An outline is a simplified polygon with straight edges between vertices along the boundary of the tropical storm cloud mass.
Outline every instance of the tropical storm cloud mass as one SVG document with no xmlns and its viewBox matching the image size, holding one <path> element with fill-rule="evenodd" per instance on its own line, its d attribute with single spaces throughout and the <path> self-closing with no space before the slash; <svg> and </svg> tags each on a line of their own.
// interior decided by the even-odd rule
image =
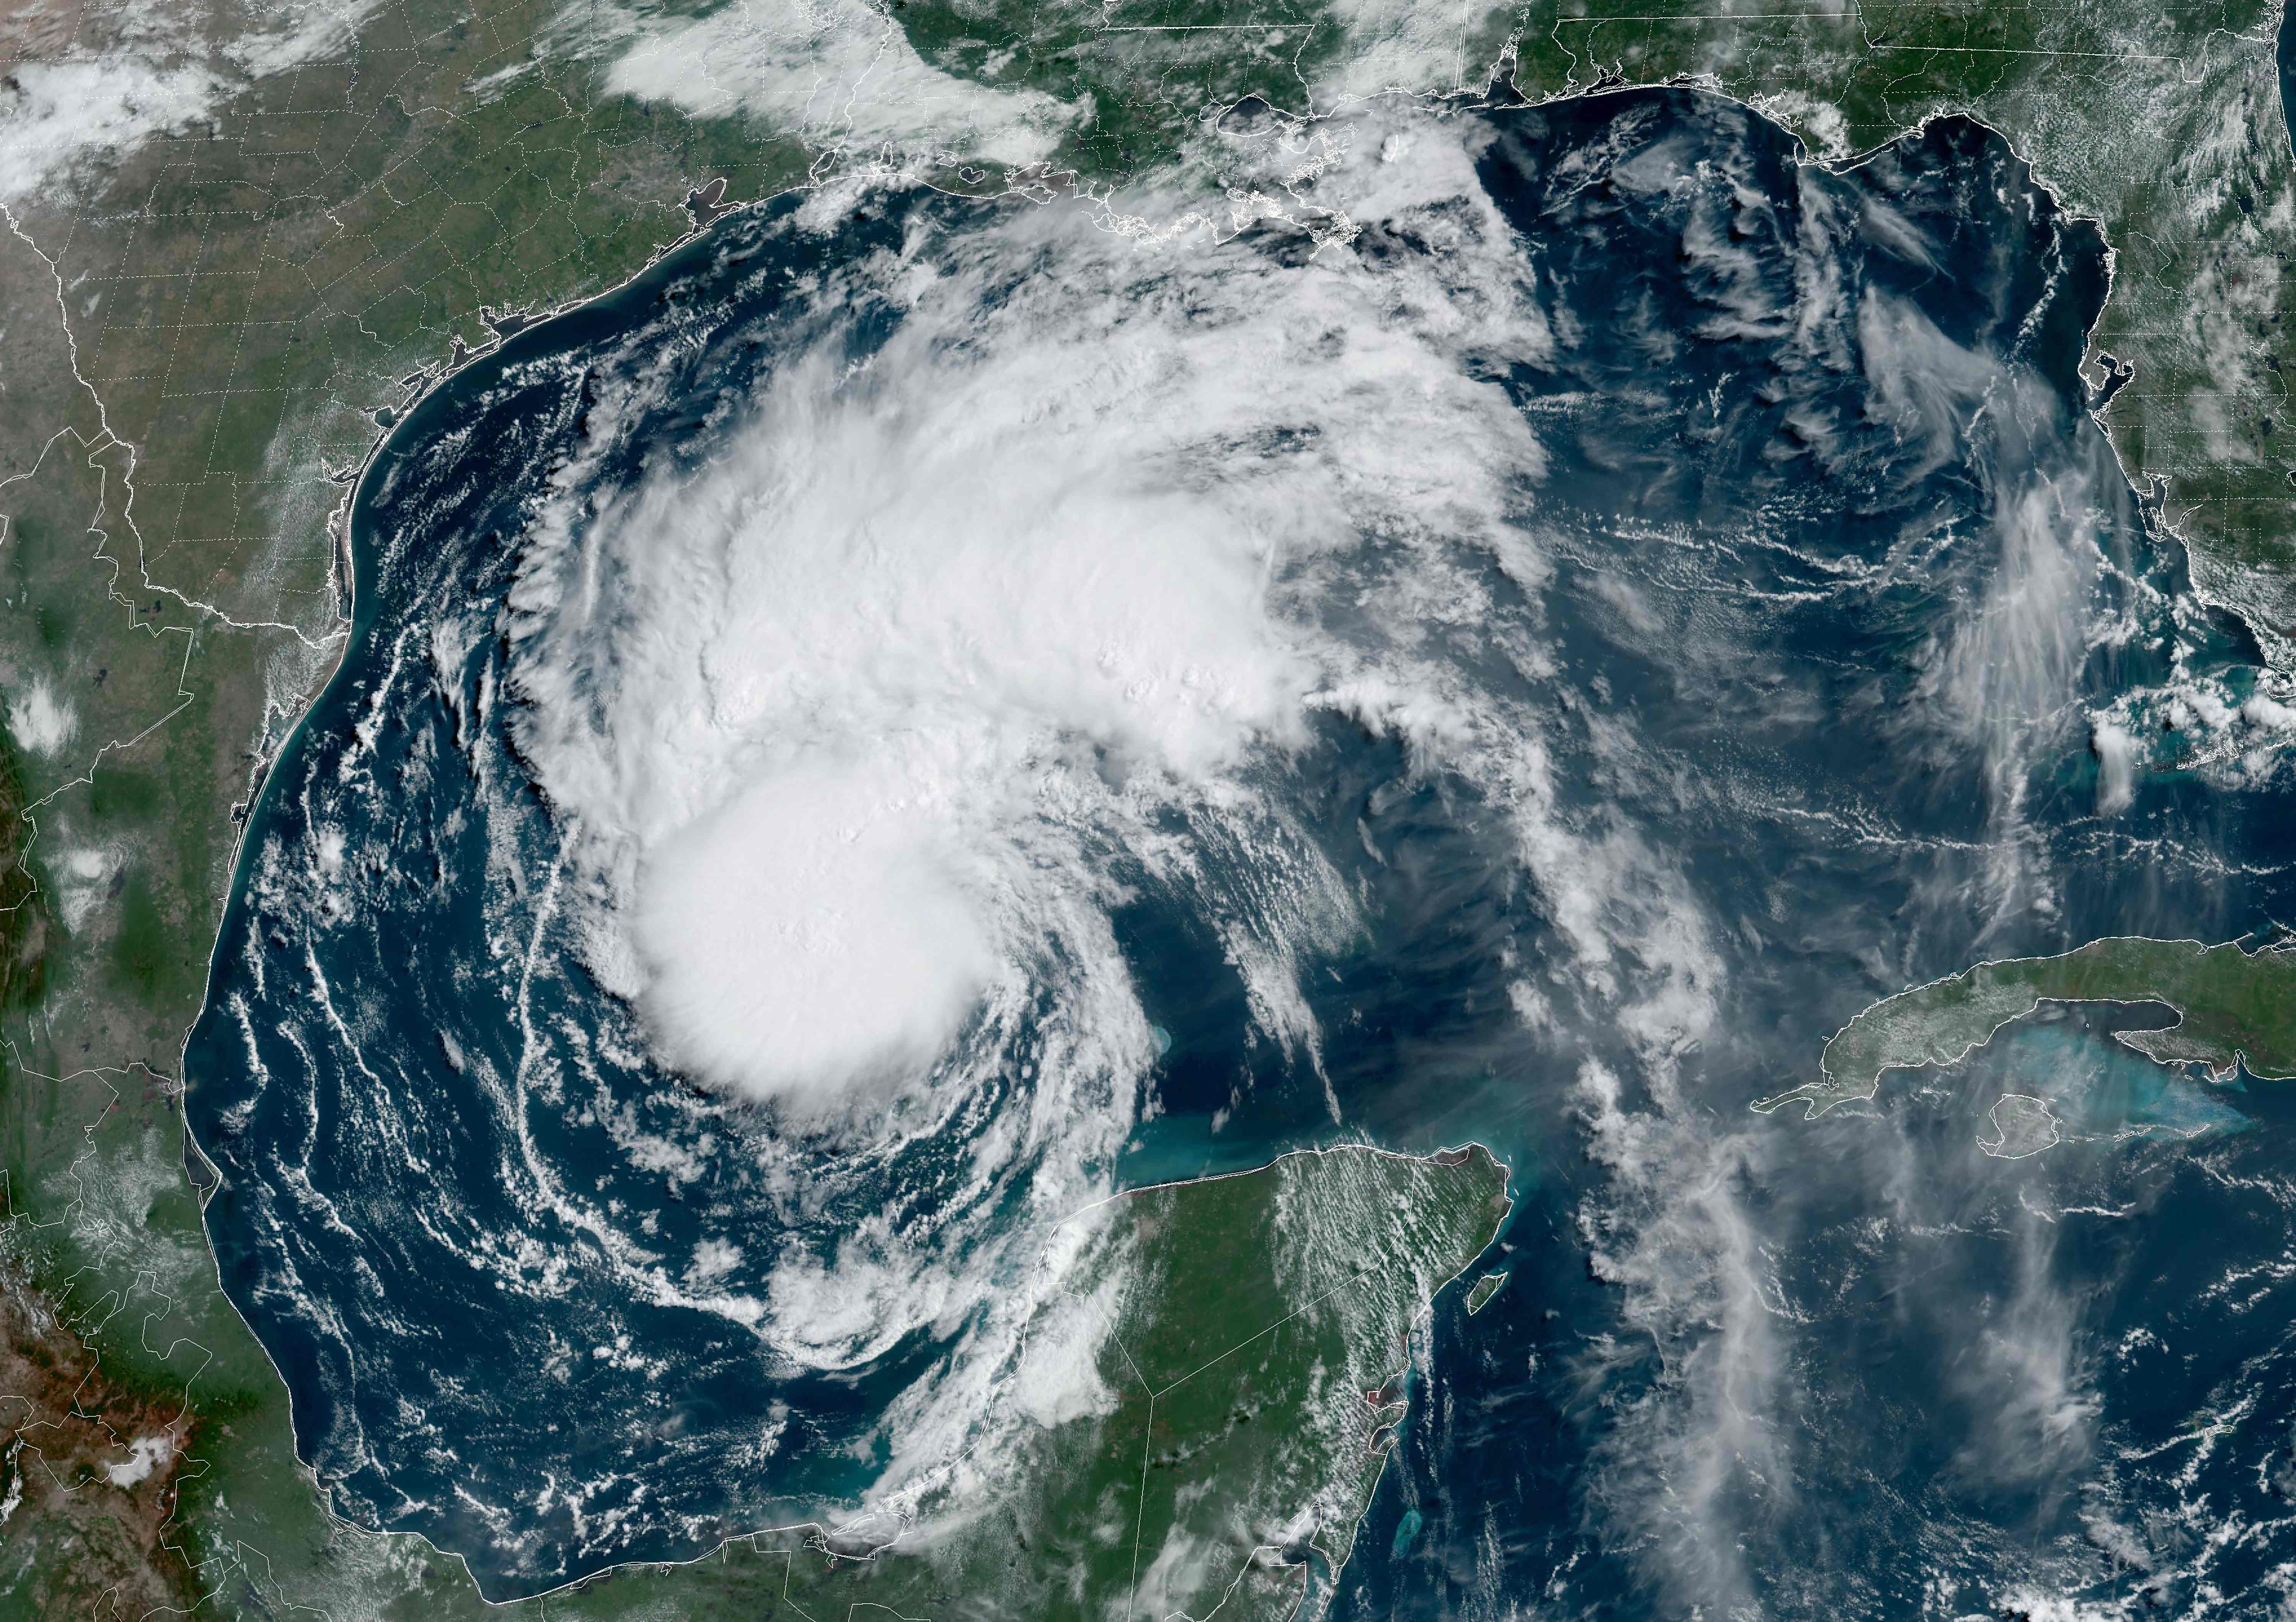
<svg viewBox="0 0 2296 1622">
<path fill-rule="evenodd" d="M 1119 1332 L 1153 1272 L 1117 1196 L 1317 1146 L 1489 1147 L 1508 1197 L 1472 1315 L 1439 1289 L 1360 1404 L 1386 1413 L 1351 1552 L 1317 1541 L 1312 1604 L 1336 1616 L 2096 1615 L 2210 1591 L 2260 1614 L 2296 1571 L 2284 1212 L 2296 1191 L 2267 1149 L 2289 1101 L 2113 1042 L 2161 1006 L 2069 1004 L 1817 1119 L 1749 1109 L 1815 1076 L 1825 1040 L 1870 1003 L 1970 965 L 2121 934 L 2259 942 L 2291 907 L 2290 693 L 2238 621 L 2210 607 L 2104 439 L 2080 361 L 2111 281 L 2106 245 L 1982 125 L 1952 119 L 1833 168 L 1739 102 L 1677 89 L 1450 113 L 1398 102 L 1304 127 L 1239 111 L 1203 137 L 1243 180 L 1208 213 L 1178 182 L 1049 201 L 965 199 L 884 173 L 737 213 L 602 301 L 523 332 L 436 391 L 393 432 L 353 512 L 357 609 L 345 664 L 263 784 L 190 1062 L 192 1128 L 222 1179 L 207 1216 L 228 1288 L 292 1388 L 299 1446 L 345 1517 L 430 1536 L 500 1599 L 807 1520 L 948 1545 L 1031 1483 L 1040 1435 L 1119 1413 Z M 1308 1545 L 1314 1518 L 1136 1557 L 1162 1572 Z M 2219 1450 L 2199 1415 L 2241 1415 L 2276 1442 Z M 1358 1242 L 1312 1210 L 1277 1231 Z M 1031 103 L 1005 142 L 1066 116 Z"/>
</svg>

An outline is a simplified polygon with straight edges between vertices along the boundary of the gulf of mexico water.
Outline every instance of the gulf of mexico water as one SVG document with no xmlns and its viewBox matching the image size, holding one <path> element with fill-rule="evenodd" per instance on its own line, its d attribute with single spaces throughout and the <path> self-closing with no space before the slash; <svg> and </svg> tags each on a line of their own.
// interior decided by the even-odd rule
<svg viewBox="0 0 2296 1622">
<path fill-rule="evenodd" d="M 1414 1412 L 1338 1591 L 1338 1615 L 1910 1615 L 2278 1595 L 2292 1552 L 2284 1091 L 2216 1089 L 2111 1044 L 2112 1018 L 2051 1020 L 1816 1124 L 1750 1115 L 1868 1001 L 1972 962 L 2121 933 L 2264 938 L 2288 912 L 2289 780 L 2276 734 L 2239 710 L 2264 681 L 2243 630 L 2201 605 L 2095 427 L 2078 361 L 2106 288 L 2103 245 L 1981 127 L 1949 119 L 1837 173 L 1734 103 L 1669 90 L 1368 124 L 1284 218 L 1136 242 L 1111 213 L 896 189 L 766 205 L 726 221 L 609 299 L 521 333 L 433 393 L 390 437 L 354 509 L 357 612 L 343 667 L 270 771 L 256 805 L 188 1074 L 192 1128 L 223 1178 L 207 1215 L 228 1290 L 289 1379 L 299 1444 L 345 1513 L 460 1551 L 496 1598 L 899 1488 L 934 1444 L 1000 1364 L 993 1303 L 1029 1266 L 1031 1224 L 1108 1188 L 1251 1165 L 1300 1143 L 1493 1143 L 1514 1168 L 1516 1214 L 1488 1261 L 1511 1282 L 1480 1315 L 1439 1302 Z M 617 935 L 682 834 L 644 822 L 651 740 L 701 718 L 733 781 L 798 735 L 813 759 L 980 736 L 931 786 L 988 992 L 908 1076 L 824 1104 L 764 1053 L 697 1075 L 652 995 L 681 948 Z M 1092 473 L 1091 504 L 1008 515 L 1031 560 L 1232 524 L 1259 584 L 1219 595 L 1224 552 L 1169 582 L 1128 634 L 1172 639 L 1189 730 L 1163 754 L 1065 696 L 1067 601 L 986 594 L 932 520 L 1067 460 Z M 629 586 L 649 566 L 802 542 L 787 515 L 851 531 L 850 569 L 753 589 L 728 565 L 684 618 Z M 927 407 L 1004 365 L 1045 391 L 1042 432 L 981 441 L 993 479 L 911 489 L 968 425 Z M 840 677 L 743 733 L 757 692 L 798 680 L 755 646 L 839 612 L 876 641 Z M 2005 1093 L 2048 1100 L 2063 1141 L 2013 1161 L 1980 1148 Z M 763 405 L 800 375 L 838 433 Z M 578 676 L 551 680 L 578 606 Z M 734 513 L 698 540 L 677 513 Z"/>
</svg>

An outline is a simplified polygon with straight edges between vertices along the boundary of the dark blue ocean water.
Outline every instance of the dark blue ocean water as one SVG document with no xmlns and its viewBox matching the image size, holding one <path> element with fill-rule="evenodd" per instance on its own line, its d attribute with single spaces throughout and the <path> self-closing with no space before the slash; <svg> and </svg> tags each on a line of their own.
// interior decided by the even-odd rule
<svg viewBox="0 0 2296 1622">
<path fill-rule="evenodd" d="M 1144 1119 L 1107 1175 L 1131 1184 L 1258 1163 L 1281 1147 L 1349 1135 L 1414 1149 L 1481 1137 L 1515 1167 L 1505 1289 L 1473 1320 L 1447 1296 L 1410 1422 L 1340 1587 L 1340 1616 L 1988 1615 L 2046 1595 L 2187 1604 L 2204 1584 L 2260 1612 L 2296 1551 L 2289 1094 L 2264 1083 L 2229 1092 L 2145 1065 L 2108 1037 L 2144 1012 L 2041 1021 L 1949 1072 L 1892 1077 L 1875 1103 L 1808 1125 L 1744 1106 L 1813 1075 L 1823 1040 L 1871 999 L 1972 962 L 2126 932 L 2228 938 L 2296 916 L 2291 784 L 2267 739 L 2163 723 L 2195 683 L 2237 702 L 2258 679 L 2241 629 L 2197 605 L 2091 420 L 2077 361 L 2106 288 L 2100 233 L 2063 214 L 1988 131 L 1948 119 L 1840 175 L 1802 167 L 1790 138 L 1733 104 L 1684 92 L 1636 92 L 1444 123 L 1499 214 L 1557 339 L 1544 358 L 1479 361 L 1546 446 L 1547 471 L 1522 510 L 1549 569 L 1532 585 L 1485 560 L 1489 616 L 1538 626 L 1548 658 L 1513 663 L 1461 628 L 1436 634 L 1461 677 L 1539 715 L 1553 820 L 1592 852 L 1583 916 L 1527 859 L 1490 783 L 1417 768 L 1404 745 L 1328 717 L 1282 768 L 1286 805 L 1357 897 L 1368 928 L 1300 978 L 1320 1054 L 1269 1041 L 1214 923 L 1136 871 L 1113 927 L 1144 1010 L 1168 1038 Z M 824 1137 L 671 1075 L 574 950 L 562 827 L 515 748 L 508 598 L 537 496 L 572 469 L 601 487 L 709 466 L 739 403 L 796 355 L 834 343 L 865 364 L 907 317 L 845 270 L 993 230 L 1017 205 L 897 193 L 818 226 L 782 203 L 726 222 L 609 299 L 521 334 L 432 396 L 393 435 L 354 510 L 357 613 L 343 667 L 266 780 L 187 1069 L 191 1125 L 224 1180 L 207 1214 L 228 1289 L 289 1379 L 301 1446 L 346 1512 L 464 1552 L 491 1596 L 531 1592 L 622 1559 L 666 1557 L 867 1487 L 891 1454 L 881 1415 L 947 1354 L 944 1331 L 922 1330 L 863 1367 L 810 1372 L 769 1355 L 738 1318 L 680 1299 L 668 1258 L 736 1234 L 744 1255 L 715 1287 L 767 1296 L 777 1261 L 890 1211 L 922 1220 L 984 1124 L 1032 1095 L 1016 1072 L 941 1135 Z M 1440 216 L 1377 217 L 1342 251 L 1369 276 L 1444 272 Z M 2065 1141 L 2020 1161 L 1983 1154 L 1988 1110 L 2007 1091 L 2047 1099 Z M 1204 250 L 1205 264 L 1318 273 L 1300 233 L 1273 223 Z M 2125 797 L 2107 780 L 2103 713 L 2137 741 Z M 578 460 L 606 409 L 634 414 L 601 463 Z"/>
</svg>

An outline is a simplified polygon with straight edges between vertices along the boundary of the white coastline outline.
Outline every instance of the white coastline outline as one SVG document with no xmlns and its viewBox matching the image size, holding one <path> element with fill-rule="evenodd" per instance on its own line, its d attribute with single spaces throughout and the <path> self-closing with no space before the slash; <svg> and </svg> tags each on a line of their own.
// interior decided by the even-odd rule
<svg viewBox="0 0 2296 1622">
<path fill-rule="evenodd" d="M 1862 1085 L 1835 1079 L 1824 1069 L 1824 1049 L 1820 1053 L 1821 1078 L 1749 1104 L 1751 1112 L 1766 1115 L 1796 1101 L 1807 1105 L 1804 1121 L 1815 1120 L 1841 1104 L 1869 1102 L 1878 1095 L 1882 1077 L 1892 1069 L 1949 1069 L 1957 1066 L 2010 1026 L 2032 1018 L 2044 1004 L 2131 1007 L 2151 1004 L 2168 1007 L 2178 1016 L 2174 1024 L 2116 1034 L 2116 1040 L 2158 1063 L 2175 1062 L 2158 1060 L 2127 1038 L 2182 1029 L 2190 1012 L 2167 995 L 2156 995 L 2117 997 L 2058 997 L 2037 995 L 2029 1008 L 2005 1016 L 1950 1055 L 1882 1065 Z M 1894 1002 L 1969 978 L 1983 969 L 2054 962 L 2095 946 L 2127 942 L 2157 946 L 2193 946 L 2204 954 L 2230 946 L 2250 959 L 2276 952 L 2296 952 L 2296 946 L 2264 947 L 2251 954 L 2234 939 L 2210 944 L 2187 938 L 2124 936 L 2103 936 L 2062 953 L 1979 961 L 1958 971 L 1912 986 L 1869 1004 L 1826 1040 L 1826 1049 L 1866 1015 Z M 2296 1069 L 2279 1075 L 2257 1069 L 2245 1048 L 2234 1049 L 2234 1063 L 2264 1082 L 2296 1080 Z M 1836 1088 L 1838 1094 L 1823 1100 L 1812 1094 Z"/>
</svg>

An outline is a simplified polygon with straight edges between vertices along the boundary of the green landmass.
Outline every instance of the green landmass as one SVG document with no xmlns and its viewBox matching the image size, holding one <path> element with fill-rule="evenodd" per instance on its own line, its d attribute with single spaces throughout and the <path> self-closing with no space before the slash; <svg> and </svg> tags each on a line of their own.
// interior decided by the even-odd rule
<svg viewBox="0 0 2296 1622">
<path fill-rule="evenodd" d="M 999 1618 L 1021 1622 L 1177 1614 L 1288 1619 L 1329 1597 L 1314 1585 L 1311 1553 L 1328 1574 L 1344 1564 L 1407 1405 L 1414 1336 L 1435 1296 L 1489 1245 L 1507 1211 L 1506 1170 L 1481 1146 L 1415 1158 L 1352 1146 L 1288 1155 L 1254 1172 L 1125 1193 L 1072 1219 L 1083 1233 L 1074 1276 L 1103 1282 L 1092 1298 L 1048 1307 L 1031 1330 L 1039 1352 L 1006 1395 L 1018 1431 L 1004 1473 L 927 1503 L 913 1526 L 889 1513 L 745 1535 L 691 1564 L 628 1566 L 512 1608 L 487 1607 L 460 1567 L 427 1556 L 418 1539 L 342 1535 L 339 1558 L 302 1583 L 277 1583 L 275 1596 L 341 1615 L 618 1617 L 843 1618 L 883 1610 L 906 1618 Z"/>
<path fill-rule="evenodd" d="M 2202 1063 L 2221 1076 L 2241 1066 L 2266 1080 L 2296 1078 L 2296 953 L 2284 948 L 2247 953 L 2236 942 L 2208 946 L 2197 942 L 2117 938 L 2095 940 L 2061 955 L 1980 963 L 1956 975 L 1907 990 L 1866 1008 L 1827 1042 L 1821 1059 L 1821 1078 L 1753 1104 L 1763 1114 L 1791 1102 L 1803 1102 L 1811 1119 L 1841 1104 L 1873 1099 L 1886 1069 L 1956 1064 L 2006 1025 L 2034 1014 L 2044 1002 L 2166 1004 L 2180 1016 L 2170 1028 L 2119 1032 L 2116 1039 L 2162 1064 Z"/>
<path fill-rule="evenodd" d="M 0 1494 L 32 1463 L 56 1489 L 25 1493 L 7 1524 L 0 1617 L 78 1614 L 86 1594 L 139 1615 L 162 1605 L 255 1615 L 324 1590 L 339 1615 L 447 1616 L 477 1603 L 461 1564 L 412 1539 L 372 1536 L 333 1521 L 292 1451 L 283 1384 L 218 1287 L 198 1210 L 212 1178 L 184 1136 L 179 1074 L 246 807 L 264 769 L 342 648 L 344 503 L 386 420 L 518 321 L 616 286 L 710 211 L 688 198 L 738 204 L 876 160 L 882 142 L 823 131 L 754 100 L 704 111 L 614 88 L 615 52 L 666 20 L 772 18 L 775 8 L 413 0 L 342 11 L 341 34 L 279 66 L 226 48 L 276 10 L 205 8 L 168 60 L 212 71 L 226 88 L 177 126 L 0 205 L 0 720 L 6 731 L 0 845 L 0 1304 L 11 1345 Z M 1824 157 L 1845 157 L 1948 111 L 1985 119 L 2114 244 L 2117 276 L 2087 372 L 2133 367 L 2102 413 L 2126 469 L 2192 545 L 2195 580 L 2254 624 L 2276 660 L 2296 660 L 2296 499 L 2284 376 L 2296 352 L 2283 322 L 2296 200 L 2273 59 L 2278 7 L 2255 0 L 2167 8 L 2107 0 L 2046 6 L 1960 0 L 1742 12 L 1674 0 L 1413 9 L 1201 0 L 895 0 L 863 21 L 964 86 L 1054 98 L 1067 119 L 1043 160 L 1017 169 L 951 152 L 931 160 L 942 184 L 1101 194 L 1177 160 L 1218 198 L 1206 119 L 1247 94 L 1292 115 L 1325 113 L 1386 88 L 1473 98 L 1501 71 L 1528 101 L 1642 83 L 1694 82 L 1755 102 Z M 0 119 L 23 98 L 19 77 L 129 47 L 141 13 L 65 1 L 0 18 Z M 132 1487 L 109 1482 L 155 1427 L 175 1444 Z M 612 1582 L 583 1590 L 582 1603 L 618 1607 Z M 725 1593 L 751 1581 L 729 1548 Z"/>
<path fill-rule="evenodd" d="M 1464 1301 L 1465 1309 L 1472 1315 L 1478 1315 L 1506 1282 L 1509 1275 L 1504 1272 L 1485 1274 L 1472 1287 Z"/>
<path fill-rule="evenodd" d="M 1311 1552 L 1328 1574 L 1344 1564 L 1406 1406 L 1413 1332 L 1434 1296 L 1491 1242 L 1506 1211 L 1505 1169 L 1480 1147 L 1418 1159 L 1353 1147 L 1291 1155 L 1258 1172 L 1128 1193 L 1078 1219 L 1093 1230 L 1077 1275 L 1121 1281 L 1089 1302 L 1097 1341 L 1087 1380 L 1053 1367 L 1022 1371 L 1021 1383 L 1089 1405 L 1089 1412 L 1027 1429 L 1011 1479 L 954 1505 L 955 1530 L 937 1529 L 931 1508 L 918 1531 L 869 1547 L 866 1529 L 803 1528 L 740 1542 L 752 1609 L 724 1613 L 839 1618 L 886 1611 L 906 1618 L 990 1617 L 1046 1622 L 1122 1616 L 1285 1619 L 1319 1614 L 1331 1589 L 1315 1585 Z M 626 1572 L 551 1606 L 553 1613 L 612 1616 L 646 1589 L 726 1603 L 710 1574 L 737 1557 L 723 1552 L 697 1567 Z"/>
</svg>

